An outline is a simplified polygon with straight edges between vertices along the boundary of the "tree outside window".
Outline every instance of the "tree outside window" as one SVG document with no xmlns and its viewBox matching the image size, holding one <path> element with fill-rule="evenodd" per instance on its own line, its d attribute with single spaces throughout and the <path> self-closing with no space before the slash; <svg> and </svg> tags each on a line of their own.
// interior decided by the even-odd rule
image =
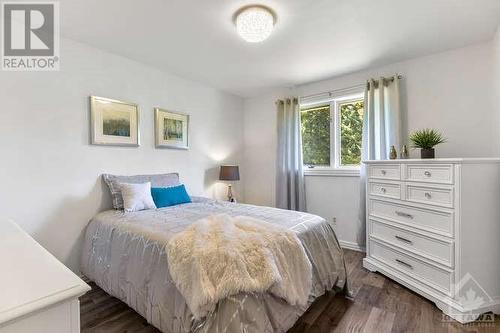
<svg viewBox="0 0 500 333">
<path fill-rule="evenodd" d="M 330 146 L 330 106 L 323 106 L 319 107 L 301 110 L 301 125 L 302 133 L 303 161 L 304 165 L 315 166 L 330 166 L 330 155 L 331 151 Z"/>
<path fill-rule="evenodd" d="M 347 165 L 360 165 L 361 159 L 362 129 L 363 129 L 364 101 L 362 100 L 356 100 L 358 101 L 349 102 L 340 104 L 340 144 L 341 148 L 340 157 L 340 165 L 344 166 Z"/>
<path fill-rule="evenodd" d="M 361 153 L 362 133 L 364 110 L 364 99 L 359 95 L 351 98 L 341 98 L 332 100 L 328 104 L 301 109 L 301 128 L 304 164 L 309 168 L 348 168 L 359 167 L 361 160 Z"/>
</svg>

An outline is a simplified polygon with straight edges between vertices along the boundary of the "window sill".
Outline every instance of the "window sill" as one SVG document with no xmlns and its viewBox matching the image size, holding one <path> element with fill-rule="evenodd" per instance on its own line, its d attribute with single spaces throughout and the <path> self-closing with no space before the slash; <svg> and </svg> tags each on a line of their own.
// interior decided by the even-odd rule
<svg viewBox="0 0 500 333">
<path fill-rule="evenodd" d="M 304 169 L 304 175 L 307 176 L 316 176 L 337 177 L 359 177 L 360 175 L 360 169 L 326 169 L 322 169 L 318 168 L 316 169 Z"/>
</svg>

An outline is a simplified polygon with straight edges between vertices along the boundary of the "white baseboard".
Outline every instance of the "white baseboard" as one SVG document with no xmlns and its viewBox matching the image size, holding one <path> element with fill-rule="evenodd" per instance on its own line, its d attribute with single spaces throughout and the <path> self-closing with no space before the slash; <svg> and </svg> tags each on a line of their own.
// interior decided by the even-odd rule
<svg viewBox="0 0 500 333">
<path fill-rule="evenodd" d="M 339 243 L 341 247 L 347 249 L 356 251 L 361 252 L 366 252 L 365 247 L 362 247 L 357 244 L 357 243 L 346 241 L 339 240 Z"/>
</svg>

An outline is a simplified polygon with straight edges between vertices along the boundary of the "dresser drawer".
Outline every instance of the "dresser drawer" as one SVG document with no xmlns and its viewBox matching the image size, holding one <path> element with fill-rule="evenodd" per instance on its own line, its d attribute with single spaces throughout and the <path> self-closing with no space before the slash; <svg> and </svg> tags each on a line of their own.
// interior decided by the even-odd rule
<svg viewBox="0 0 500 333">
<path fill-rule="evenodd" d="M 401 198 L 401 184 L 389 183 L 370 182 L 369 185 L 369 194 L 397 199 Z"/>
<path fill-rule="evenodd" d="M 399 164 L 383 164 L 379 165 L 370 165 L 368 174 L 370 178 L 383 179 L 396 180 L 400 180 L 401 178 L 401 169 Z"/>
<path fill-rule="evenodd" d="M 453 267 L 453 243 L 440 240 L 425 236 L 397 227 L 384 223 L 378 221 L 370 220 L 370 235 L 384 241 L 400 247 L 406 250 L 427 256 L 450 267 Z"/>
<path fill-rule="evenodd" d="M 449 184 L 453 184 L 453 165 L 433 165 L 411 164 L 406 165 L 405 179 L 409 181 L 427 182 Z"/>
<path fill-rule="evenodd" d="M 386 264 L 399 271 L 404 273 L 410 277 L 428 285 L 439 291 L 449 294 L 451 293 L 452 276 L 451 272 L 432 265 L 402 253 L 375 241 L 370 240 L 369 244 L 370 248 L 370 256 Z"/>
<path fill-rule="evenodd" d="M 453 191 L 452 187 L 444 188 L 446 187 L 433 187 L 421 186 L 412 184 L 408 184 L 406 187 L 406 200 L 413 202 L 422 203 L 440 206 L 451 208 L 454 206 L 454 198 Z"/>
<path fill-rule="evenodd" d="M 375 199 L 370 199 L 368 209 L 370 217 L 371 216 L 387 219 L 413 227 L 442 234 L 451 237 L 453 234 L 453 214 L 450 212 L 446 212 L 417 208 L 383 201 Z"/>
</svg>

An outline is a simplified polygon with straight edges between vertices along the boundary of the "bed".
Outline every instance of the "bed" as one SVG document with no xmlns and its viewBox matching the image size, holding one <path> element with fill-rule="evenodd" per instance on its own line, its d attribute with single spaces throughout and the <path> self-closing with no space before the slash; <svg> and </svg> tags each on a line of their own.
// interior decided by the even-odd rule
<svg viewBox="0 0 500 333">
<path fill-rule="evenodd" d="M 331 226 L 321 217 L 305 213 L 251 205 L 224 202 L 203 198 L 193 198 L 193 202 L 165 208 L 128 213 L 118 210 L 110 210 L 100 213 L 92 219 L 86 230 L 81 261 L 81 267 L 83 274 L 111 295 L 123 301 L 163 332 L 286 332 L 307 309 L 312 302 L 328 290 L 340 291 L 346 288 L 346 272 L 342 251 Z M 165 248 L 165 241 L 184 230 L 196 220 L 221 213 L 233 216 L 249 216 L 283 226 L 295 232 L 300 240 L 312 265 L 312 287 L 307 306 L 292 306 L 281 299 L 268 293 L 256 294 L 240 294 L 229 297 L 218 303 L 215 309 L 204 318 L 195 319 L 181 294 L 173 282 L 169 273 L 168 260 Z"/>
</svg>

